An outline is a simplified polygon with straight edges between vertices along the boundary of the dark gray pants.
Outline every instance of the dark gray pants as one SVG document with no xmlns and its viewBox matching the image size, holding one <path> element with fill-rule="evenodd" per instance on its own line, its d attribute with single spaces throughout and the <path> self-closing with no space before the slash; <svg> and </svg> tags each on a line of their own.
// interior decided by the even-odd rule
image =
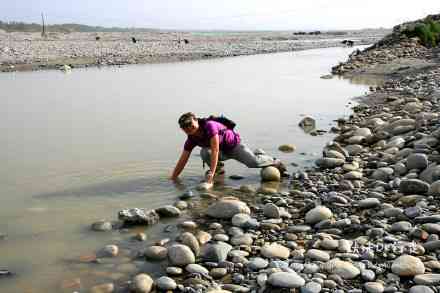
<svg viewBox="0 0 440 293">
<path fill-rule="evenodd" d="M 261 168 L 273 165 L 274 163 L 274 158 L 265 154 L 261 153 L 256 154 L 249 149 L 245 144 L 239 144 L 230 151 L 226 153 L 221 151 L 219 153 L 219 161 L 225 161 L 230 159 L 234 159 L 242 163 L 250 168 Z M 204 163 L 210 166 L 211 160 L 211 148 L 202 148 L 200 152 L 201 157 Z"/>
</svg>

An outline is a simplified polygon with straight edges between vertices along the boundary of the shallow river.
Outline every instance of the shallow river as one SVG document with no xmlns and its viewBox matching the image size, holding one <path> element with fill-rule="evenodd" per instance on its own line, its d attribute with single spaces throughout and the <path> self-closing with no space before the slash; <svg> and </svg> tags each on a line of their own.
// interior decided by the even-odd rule
<svg viewBox="0 0 440 293">
<path fill-rule="evenodd" d="M 239 131 L 245 142 L 253 148 L 261 148 L 285 161 L 291 171 L 295 170 L 291 163 L 303 166 L 311 163 L 332 135 L 313 137 L 303 132 L 297 125 L 304 113 L 316 117 L 319 129 L 329 130 L 335 118 L 349 115 L 347 104 L 351 98 L 367 92 L 368 86 L 336 78 L 328 80 L 319 78 L 338 62 L 345 60 L 353 48 L 331 48 L 276 54 L 249 56 L 178 63 L 85 69 L 76 69 L 67 74 L 57 71 L 25 72 L 0 74 L 0 234 L 7 234 L 6 238 L 0 241 L 0 269 L 6 268 L 17 274 L 11 278 L 0 278 L 0 292 L 74 292 L 79 278 L 83 288 L 102 280 L 123 278 L 132 271 L 151 271 L 149 266 L 141 263 L 127 263 L 127 257 L 98 269 L 77 262 L 80 255 L 90 254 L 100 247 L 128 237 L 130 233 L 100 233 L 89 231 L 90 224 L 99 219 L 116 220 L 118 210 L 127 207 L 156 207 L 174 202 L 184 189 L 194 188 L 203 173 L 198 151 L 194 153 L 182 176 L 182 186 L 176 186 L 167 179 L 183 146 L 184 134 L 177 126 L 177 118 L 183 112 L 192 111 L 202 116 L 213 113 L 226 115 L 237 122 Z M 226 162 L 226 173 L 246 176 L 242 181 L 232 181 L 226 177 L 224 184 L 232 186 L 248 184 L 259 187 L 259 170 L 247 169 L 234 162 Z M 277 149 L 279 144 L 294 143 L 298 150 L 292 154 L 282 154 Z M 160 225 L 146 231 L 150 239 L 156 239 L 163 227 Z"/>
</svg>

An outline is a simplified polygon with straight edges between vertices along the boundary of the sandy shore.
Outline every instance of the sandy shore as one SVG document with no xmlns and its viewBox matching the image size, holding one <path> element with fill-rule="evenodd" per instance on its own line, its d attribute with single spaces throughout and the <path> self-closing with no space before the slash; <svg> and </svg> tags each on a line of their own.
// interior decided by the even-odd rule
<svg viewBox="0 0 440 293">
<path fill-rule="evenodd" d="M 337 33 L 324 33 L 320 35 L 295 35 L 291 32 L 169 32 L 125 33 L 51 33 L 43 39 L 39 33 L 0 33 L 0 71 L 32 70 L 60 68 L 67 63 L 72 67 L 80 67 L 106 65 L 138 64 L 168 62 L 245 55 L 291 51 L 315 48 L 342 46 L 341 41 L 346 39 L 353 40 L 355 45 L 370 44 L 383 37 L 387 30 L 364 30 L 362 31 L 349 31 L 342 35 Z M 136 38 L 136 43 L 132 42 L 132 37 Z"/>
</svg>

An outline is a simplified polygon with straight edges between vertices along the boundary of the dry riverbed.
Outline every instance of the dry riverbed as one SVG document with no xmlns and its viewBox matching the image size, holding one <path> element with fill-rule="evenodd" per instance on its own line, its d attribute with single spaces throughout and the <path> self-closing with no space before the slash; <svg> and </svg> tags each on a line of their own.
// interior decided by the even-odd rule
<svg viewBox="0 0 440 293">
<path fill-rule="evenodd" d="M 353 40 L 355 45 L 371 44 L 384 36 L 387 30 L 365 30 L 361 31 L 348 31 L 343 34 L 337 33 L 325 33 L 318 35 L 295 35 L 291 32 L 169 32 L 155 31 L 144 33 L 51 33 L 44 39 L 39 33 L 26 33 L 20 32 L 10 33 L 0 32 L 0 71 L 32 70 L 60 68 L 65 64 L 75 67 L 153 63 L 179 61 L 245 55 L 259 54 L 338 46 L 342 46 L 341 41 L 346 39 Z M 131 40 L 134 36 L 136 43 Z"/>
</svg>

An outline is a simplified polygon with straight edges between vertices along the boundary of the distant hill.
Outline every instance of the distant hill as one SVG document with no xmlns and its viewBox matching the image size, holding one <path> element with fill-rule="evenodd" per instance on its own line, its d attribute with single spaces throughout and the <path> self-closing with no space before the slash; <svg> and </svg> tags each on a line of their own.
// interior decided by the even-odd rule
<svg viewBox="0 0 440 293">
<path fill-rule="evenodd" d="M 46 25 L 46 32 L 142 32 L 157 31 L 157 29 L 143 28 L 131 28 L 109 27 L 93 26 L 71 23 L 66 24 L 60 24 Z M 0 30 L 3 30 L 7 32 L 42 32 L 42 25 L 35 23 L 28 23 L 15 21 L 7 22 L 0 21 Z"/>
</svg>

